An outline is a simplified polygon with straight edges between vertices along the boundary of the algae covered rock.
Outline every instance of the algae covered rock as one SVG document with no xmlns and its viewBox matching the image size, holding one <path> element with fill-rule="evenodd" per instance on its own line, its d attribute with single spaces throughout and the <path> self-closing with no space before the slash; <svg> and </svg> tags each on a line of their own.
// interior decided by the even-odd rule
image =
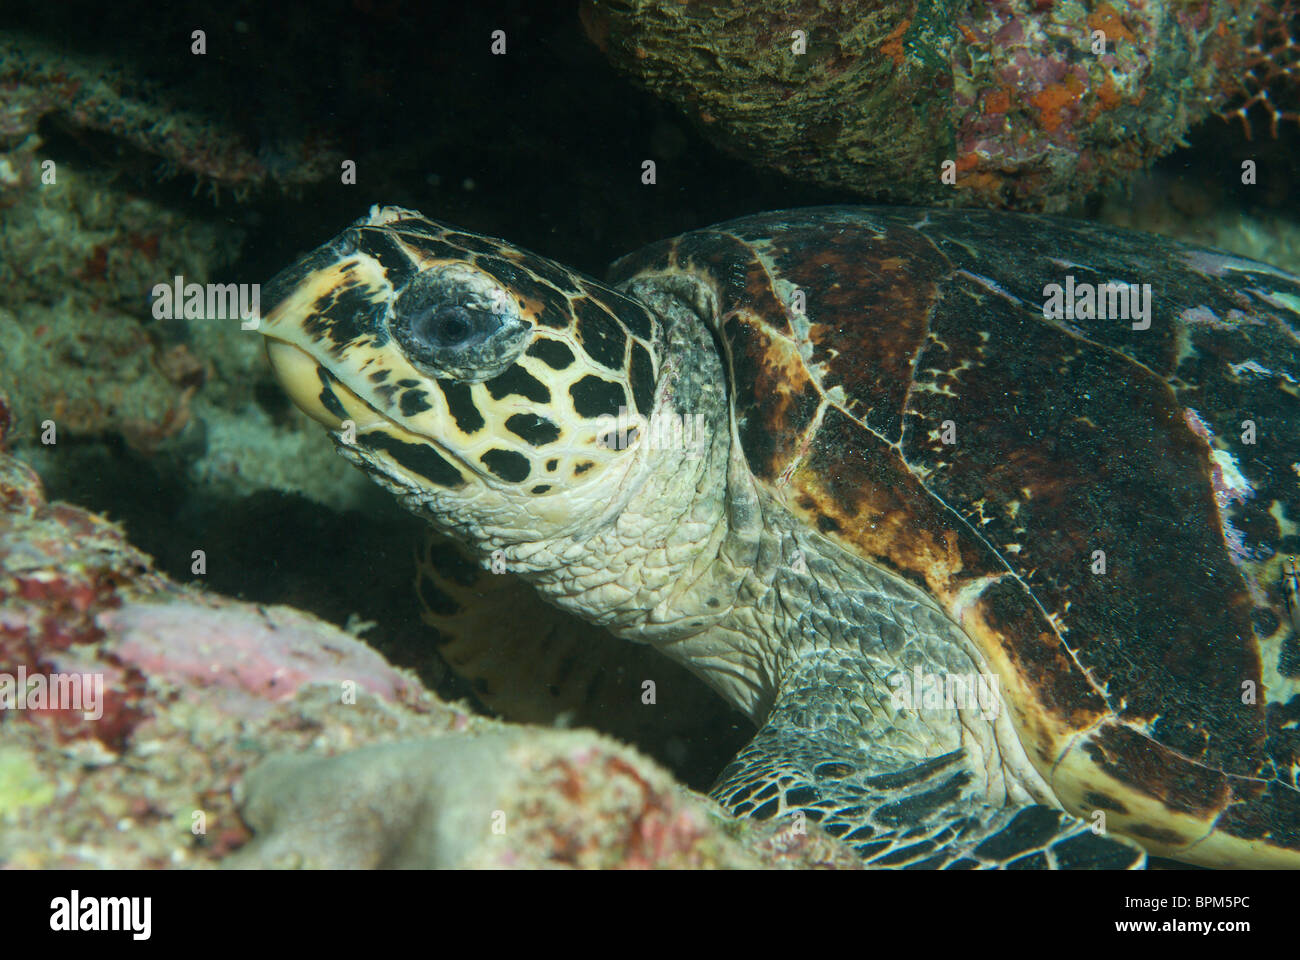
<svg viewBox="0 0 1300 960">
<path fill-rule="evenodd" d="M 594 732 L 503 724 L 441 700 L 357 637 L 297 610 L 241 602 L 171 581 L 106 518 L 67 504 L 47 502 L 35 472 L 4 450 L 9 404 L 0 392 L 0 865 L 23 868 L 300 867 L 466 867 L 861 866 L 852 852 L 812 825 L 732 823 L 711 801 L 678 785 L 669 773 L 636 751 Z"/>
<path fill-rule="evenodd" d="M 860 868 L 845 849 L 818 831 L 791 831 L 785 824 L 729 823 L 710 801 L 677 785 L 668 773 L 626 746 L 593 732 L 485 725 L 473 732 L 370 746 L 333 756 L 285 755 L 270 758 L 246 777 L 240 792 L 243 813 L 258 837 L 225 864 L 236 867 L 386 868 L 750 868 L 790 865 Z"/>
<path fill-rule="evenodd" d="M 1243 62 L 1243 42 L 1260 4 L 1097 2 L 1036 3 L 1031 0 L 956 2 L 852 0 L 683 4 L 668 0 L 587 0 L 583 8 L 584 29 L 612 62 L 654 93 L 680 106 L 711 140 L 743 159 L 830 187 L 907 203 L 998 206 L 1054 212 L 1108 183 L 1124 180 L 1176 146 L 1187 129 L 1226 97 Z"/>
</svg>

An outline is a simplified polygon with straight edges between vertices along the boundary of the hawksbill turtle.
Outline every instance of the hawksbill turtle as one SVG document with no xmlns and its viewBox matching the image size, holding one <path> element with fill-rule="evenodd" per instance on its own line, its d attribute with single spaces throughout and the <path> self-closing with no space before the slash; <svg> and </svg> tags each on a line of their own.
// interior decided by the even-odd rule
<svg viewBox="0 0 1300 960">
<path fill-rule="evenodd" d="M 343 455 L 480 561 L 518 574 L 552 605 L 682 663 L 758 724 L 758 733 L 720 775 L 711 795 L 734 814 L 818 822 L 876 866 L 951 867 L 1139 867 L 1148 852 L 1206 866 L 1300 866 L 1300 664 L 1292 557 L 1300 546 L 1300 278 L 1260 263 L 1093 223 L 993 212 L 830 206 L 755 215 L 658 242 L 616 262 L 605 284 L 505 242 L 437 223 L 408 208 L 380 206 L 270 281 L 261 328 L 274 372 L 297 406 L 327 427 Z"/>
</svg>

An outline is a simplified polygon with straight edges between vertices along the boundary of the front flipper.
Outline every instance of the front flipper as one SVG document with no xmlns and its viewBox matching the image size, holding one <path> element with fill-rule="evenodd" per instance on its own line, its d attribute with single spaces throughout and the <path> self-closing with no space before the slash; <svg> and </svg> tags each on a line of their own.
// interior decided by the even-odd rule
<svg viewBox="0 0 1300 960">
<path fill-rule="evenodd" d="M 673 765 L 686 782 L 703 788 L 726 756 L 732 756 L 752 727 L 697 678 L 648 646 L 632 645 L 543 601 L 534 588 L 510 572 L 494 573 L 479 566 L 462 546 L 442 536 L 430 534 L 417 564 L 416 585 L 424 622 L 436 630 L 440 655 L 487 709 L 513 722 L 593 727 L 636 746 L 662 762 Z"/>
<path fill-rule="evenodd" d="M 1134 869 L 1145 865 L 1146 851 L 1129 839 L 1095 833 L 1088 823 L 1050 806 L 991 804 L 980 791 L 970 756 L 965 748 L 930 757 L 910 755 L 917 740 L 906 734 L 869 741 L 855 735 L 862 731 L 851 702 L 856 690 L 848 681 L 824 683 L 817 688 L 821 702 L 809 707 L 807 686 L 777 702 L 765 726 L 723 772 L 710 794 L 734 815 L 763 819 L 788 818 L 796 830 L 802 816 L 852 846 L 870 866 L 885 868 L 944 869 Z"/>
</svg>

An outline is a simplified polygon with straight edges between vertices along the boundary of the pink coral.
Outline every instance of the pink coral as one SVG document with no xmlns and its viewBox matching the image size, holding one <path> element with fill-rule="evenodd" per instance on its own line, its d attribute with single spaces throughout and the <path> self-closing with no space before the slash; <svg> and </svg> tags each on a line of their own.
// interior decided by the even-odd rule
<svg viewBox="0 0 1300 960">
<path fill-rule="evenodd" d="M 134 603 L 100 614 L 96 624 L 114 639 L 116 657 L 155 679 L 164 679 L 183 688 L 187 696 L 209 698 L 221 694 L 241 712 L 262 712 L 270 703 L 292 699 L 306 683 L 351 684 L 391 702 L 412 699 L 415 693 L 408 680 L 371 648 L 350 635 L 289 607 L 264 607 L 180 598 L 163 603 Z"/>
</svg>

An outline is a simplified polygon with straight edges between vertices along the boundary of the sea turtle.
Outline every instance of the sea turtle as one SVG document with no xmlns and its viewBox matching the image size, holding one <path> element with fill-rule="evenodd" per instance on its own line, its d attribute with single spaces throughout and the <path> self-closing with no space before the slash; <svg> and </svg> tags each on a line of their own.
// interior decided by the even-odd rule
<svg viewBox="0 0 1300 960">
<path fill-rule="evenodd" d="M 279 274 L 268 286 L 262 331 L 275 373 L 298 407 L 328 427 L 342 454 L 489 566 L 517 572 L 554 605 L 680 661 L 761 725 L 756 736 L 721 774 L 712 795 L 734 814 L 818 822 L 876 866 L 957 867 L 1140 866 L 1145 851 L 1209 866 L 1300 866 L 1300 657 L 1287 570 L 1300 542 L 1300 278 L 1262 264 L 1087 222 L 991 212 L 833 206 L 759 214 L 655 243 L 615 263 L 607 285 L 509 244 L 384 205 Z"/>
</svg>

